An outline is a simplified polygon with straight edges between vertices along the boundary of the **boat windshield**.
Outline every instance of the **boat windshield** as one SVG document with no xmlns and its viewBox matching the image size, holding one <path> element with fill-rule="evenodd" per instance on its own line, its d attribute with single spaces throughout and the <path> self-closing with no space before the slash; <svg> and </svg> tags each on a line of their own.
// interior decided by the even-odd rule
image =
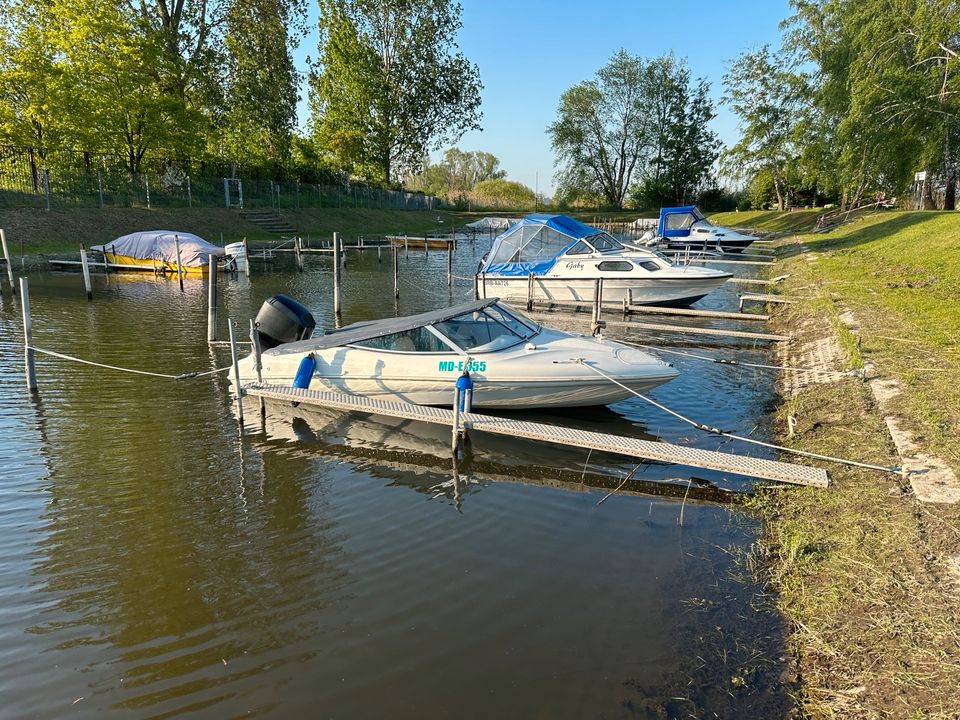
<svg viewBox="0 0 960 720">
<path fill-rule="evenodd" d="M 469 352 L 491 352 L 515 345 L 535 335 L 539 328 L 531 327 L 525 322 L 515 317 L 500 306 L 492 306 L 479 311 L 458 316 L 436 323 L 432 327 L 462 349 Z"/>
<path fill-rule="evenodd" d="M 598 252 L 617 251 L 621 251 L 624 249 L 623 245 L 607 233 L 599 233 L 585 238 Z"/>
</svg>

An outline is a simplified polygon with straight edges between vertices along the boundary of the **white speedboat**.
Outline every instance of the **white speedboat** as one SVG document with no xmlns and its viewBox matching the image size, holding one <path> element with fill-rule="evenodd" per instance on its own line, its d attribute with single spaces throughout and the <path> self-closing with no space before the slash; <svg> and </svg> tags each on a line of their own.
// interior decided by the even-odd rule
<svg viewBox="0 0 960 720">
<path fill-rule="evenodd" d="M 633 391 L 644 392 L 677 376 L 674 367 L 634 348 L 599 337 L 578 335 L 543 327 L 493 298 L 412 316 L 361 322 L 311 338 L 313 319 L 303 306 L 281 295 L 266 301 L 257 318 L 263 344 L 268 347 L 261 355 L 263 382 L 360 395 L 372 398 L 404 401 L 422 405 L 451 406 L 457 377 L 468 371 L 473 381 L 473 408 L 527 408 L 606 405 L 632 396 L 630 392 L 585 366 L 592 366 Z M 258 380 L 253 355 L 240 361 L 241 385 Z"/>
<path fill-rule="evenodd" d="M 602 278 L 602 299 L 608 301 L 663 305 L 689 305 L 719 287 L 733 275 L 716 269 L 676 264 L 652 249 L 626 247 L 607 232 L 588 226 L 568 216 L 535 214 L 527 216 L 496 238 L 489 254 L 479 269 L 477 283 L 480 297 L 497 296 L 527 297 L 532 276 L 534 298 L 562 301 L 593 301 L 598 278 Z"/>
<path fill-rule="evenodd" d="M 655 229 L 648 228 L 646 234 L 640 238 L 640 242 L 652 245 L 661 244 L 673 249 L 684 249 L 710 251 L 720 251 L 724 253 L 738 253 L 758 239 L 756 236 L 745 234 L 729 228 L 712 224 L 695 206 L 661 208 L 660 216 Z"/>
</svg>

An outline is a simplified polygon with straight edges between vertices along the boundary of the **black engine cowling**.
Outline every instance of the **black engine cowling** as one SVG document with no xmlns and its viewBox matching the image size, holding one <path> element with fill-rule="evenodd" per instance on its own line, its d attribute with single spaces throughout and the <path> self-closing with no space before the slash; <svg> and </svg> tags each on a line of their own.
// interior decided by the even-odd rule
<svg viewBox="0 0 960 720">
<path fill-rule="evenodd" d="M 255 318 L 260 335 L 260 341 L 262 349 L 269 349 L 285 343 L 310 338 L 316 327 L 316 322 L 309 310 L 293 299 L 283 295 L 275 295 L 264 302 Z"/>
</svg>

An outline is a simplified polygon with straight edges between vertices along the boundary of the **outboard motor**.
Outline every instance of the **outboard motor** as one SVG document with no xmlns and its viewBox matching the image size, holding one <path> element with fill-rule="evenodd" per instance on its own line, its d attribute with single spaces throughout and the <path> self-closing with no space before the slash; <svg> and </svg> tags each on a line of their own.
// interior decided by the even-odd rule
<svg viewBox="0 0 960 720">
<path fill-rule="evenodd" d="M 284 295 L 275 295 L 264 302 L 255 318 L 260 335 L 261 347 L 265 350 L 282 344 L 310 338 L 316 327 L 316 322 L 309 310 L 298 302 Z"/>
</svg>

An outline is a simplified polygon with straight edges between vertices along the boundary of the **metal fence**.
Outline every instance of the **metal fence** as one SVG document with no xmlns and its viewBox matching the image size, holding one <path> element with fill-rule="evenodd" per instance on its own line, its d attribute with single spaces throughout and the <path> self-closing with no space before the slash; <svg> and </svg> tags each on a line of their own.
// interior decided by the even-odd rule
<svg viewBox="0 0 960 720">
<path fill-rule="evenodd" d="M 118 157 L 70 152 L 67 158 L 40 153 L 28 148 L 0 148 L 0 208 L 29 207 L 48 209 L 85 207 L 228 207 L 252 209 L 369 208 L 412 210 L 433 210 L 441 204 L 437 198 L 419 193 L 386 190 L 353 184 L 325 184 L 238 177 L 192 176 L 177 166 L 163 161 L 151 163 L 157 171 L 132 174 L 117 167 Z"/>
</svg>

